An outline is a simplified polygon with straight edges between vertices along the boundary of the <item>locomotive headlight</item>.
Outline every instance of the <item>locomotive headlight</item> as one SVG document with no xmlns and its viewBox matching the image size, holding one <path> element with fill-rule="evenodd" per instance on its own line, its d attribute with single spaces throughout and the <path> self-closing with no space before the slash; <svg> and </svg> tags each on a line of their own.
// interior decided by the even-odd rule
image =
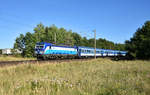
<svg viewBox="0 0 150 95">
<path fill-rule="evenodd" d="M 44 54 L 44 51 L 40 51 L 40 54 Z"/>
<path fill-rule="evenodd" d="M 35 55 L 36 54 L 39 52 L 35 51 Z"/>
</svg>

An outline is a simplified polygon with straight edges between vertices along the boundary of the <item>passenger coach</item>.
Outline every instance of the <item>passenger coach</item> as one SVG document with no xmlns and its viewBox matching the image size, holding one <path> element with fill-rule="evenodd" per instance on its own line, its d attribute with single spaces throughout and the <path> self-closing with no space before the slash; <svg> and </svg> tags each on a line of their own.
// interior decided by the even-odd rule
<svg viewBox="0 0 150 95">
<path fill-rule="evenodd" d="M 126 56 L 126 51 L 111 50 L 109 49 L 96 49 L 96 57 L 102 57 L 100 56 L 104 57 L 109 56 L 109 57 L 120 56 Z M 95 48 L 83 47 L 79 46 L 78 49 L 78 56 L 81 57 L 94 57 L 95 55 Z"/>
</svg>

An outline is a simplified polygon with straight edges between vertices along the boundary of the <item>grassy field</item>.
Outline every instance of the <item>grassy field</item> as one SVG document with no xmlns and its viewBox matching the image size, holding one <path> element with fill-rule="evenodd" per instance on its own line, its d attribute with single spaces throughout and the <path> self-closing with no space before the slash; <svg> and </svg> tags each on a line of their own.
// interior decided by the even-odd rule
<svg viewBox="0 0 150 95">
<path fill-rule="evenodd" d="M 35 60 L 35 58 L 25 58 L 19 57 L 7 56 L 0 56 L 0 61 L 14 61 L 27 60 Z"/>
<path fill-rule="evenodd" d="M 0 68 L 0 95 L 150 95 L 150 61 L 112 61 L 108 59 L 98 59 L 94 60 L 78 62 L 74 62 L 59 64 L 60 63 L 50 64 L 49 63 L 43 64 L 25 64 L 14 66 L 4 67 Z"/>
</svg>

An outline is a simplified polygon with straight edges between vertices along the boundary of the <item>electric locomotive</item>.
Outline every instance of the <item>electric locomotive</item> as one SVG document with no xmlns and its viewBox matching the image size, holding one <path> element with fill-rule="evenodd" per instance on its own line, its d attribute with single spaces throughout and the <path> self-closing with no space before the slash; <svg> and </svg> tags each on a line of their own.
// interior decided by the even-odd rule
<svg viewBox="0 0 150 95">
<path fill-rule="evenodd" d="M 40 42 L 36 44 L 35 48 L 35 52 L 37 59 L 48 59 L 60 57 L 73 57 L 77 56 L 77 52 L 78 54 L 77 49 L 77 48 L 75 45 L 74 47 L 70 46 L 60 46 L 49 43 L 44 42 Z"/>
</svg>

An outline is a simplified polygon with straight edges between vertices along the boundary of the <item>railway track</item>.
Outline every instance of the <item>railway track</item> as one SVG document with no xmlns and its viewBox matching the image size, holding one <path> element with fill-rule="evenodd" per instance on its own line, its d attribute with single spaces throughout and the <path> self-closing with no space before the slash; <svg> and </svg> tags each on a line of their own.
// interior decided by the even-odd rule
<svg viewBox="0 0 150 95">
<path fill-rule="evenodd" d="M 91 59 L 59 59 L 53 60 L 55 59 L 51 60 L 31 60 L 17 61 L 0 61 L 0 67 L 8 66 L 22 64 L 30 64 L 30 63 L 35 64 L 38 63 L 36 64 L 50 63 L 59 63 L 66 62 L 79 61 L 86 61 Z"/>
<path fill-rule="evenodd" d="M 23 61 L 0 61 L 0 65 L 1 67 L 6 66 L 12 65 L 23 64 L 27 63 L 36 62 L 36 60 L 27 60 Z"/>
</svg>

